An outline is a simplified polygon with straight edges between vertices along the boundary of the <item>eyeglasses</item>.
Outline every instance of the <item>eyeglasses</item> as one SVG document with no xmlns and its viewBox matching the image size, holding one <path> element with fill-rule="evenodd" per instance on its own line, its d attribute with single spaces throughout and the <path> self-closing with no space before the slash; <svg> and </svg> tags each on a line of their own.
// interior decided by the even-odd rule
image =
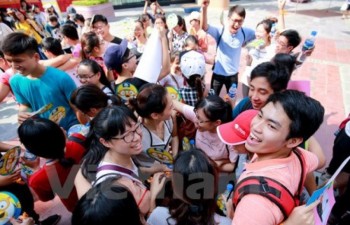
<svg viewBox="0 0 350 225">
<path fill-rule="evenodd" d="M 123 63 L 127 63 L 129 61 L 134 57 L 136 57 L 136 55 L 132 53 L 131 53 L 129 57 L 126 59 L 125 59 Z"/>
<path fill-rule="evenodd" d="M 194 109 L 194 112 L 197 119 L 198 123 L 202 124 L 203 123 L 212 122 L 210 120 L 206 120 L 204 121 L 200 120 L 197 112 L 197 109 Z"/>
<path fill-rule="evenodd" d="M 134 140 L 135 134 L 136 132 L 139 135 L 143 134 L 142 133 L 141 122 L 138 122 L 136 125 L 136 129 L 132 131 L 130 131 L 125 135 L 122 137 L 113 137 L 110 139 L 117 140 L 123 139 L 125 142 L 126 143 L 130 143 Z"/>
<path fill-rule="evenodd" d="M 97 73 L 95 74 L 88 76 L 90 75 L 76 75 L 76 77 L 80 80 L 86 80 L 84 81 L 88 80 L 97 75 Z"/>
<path fill-rule="evenodd" d="M 237 24 L 242 25 L 244 21 L 244 19 L 239 20 L 235 19 L 229 18 L 230 22 L 234 23 L 232 24 L 239 23 Z"/>
</svg>

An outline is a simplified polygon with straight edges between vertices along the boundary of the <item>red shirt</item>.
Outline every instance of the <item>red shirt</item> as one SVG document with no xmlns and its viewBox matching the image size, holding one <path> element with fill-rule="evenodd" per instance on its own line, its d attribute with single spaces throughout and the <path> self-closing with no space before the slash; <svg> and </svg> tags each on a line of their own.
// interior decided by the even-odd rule
<svg viewBox="0 0 350 225">
<path fill-rule="evenodd" d="M 52 200 L 55 196 L 57 194 L 68 211 L 72 212 L 78 200 L 77 193 L 74 184 L 74 180 L 77 172 L 80 167 L 79 164 L 85 152 L 85 148 L 80 144 L 71 140 L 66 143 L 66 148 L 65 157 L 66 159 L 70 158 L 74 160 L 75 164 L 70 167 L 65 167 L 61 165 L 58 161 L 56 162 L 46 164 L 38 171 L 31 176 L 29 180 L 29 185 L 35 192 L 38 196 L 41 201 L 47 201 Z"/>
</svg>

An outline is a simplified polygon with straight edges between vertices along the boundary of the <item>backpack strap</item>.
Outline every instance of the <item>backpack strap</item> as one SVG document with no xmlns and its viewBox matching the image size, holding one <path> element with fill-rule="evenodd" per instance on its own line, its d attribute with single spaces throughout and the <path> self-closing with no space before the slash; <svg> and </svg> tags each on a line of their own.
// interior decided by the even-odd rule
<svg viewBox="0 0 350 225">
<path fill-rule="evenodd" d="M 74 133 L 67 138 L 69 139 L 67 140 L 72 141 L 79 144 L 85 148 L 86 150 L 86 142 L 85 144 L 86 139 L 85 136 L 81 135 L 83 134 L 78 133 Z"/>
<path fill-rule="evenodd" d="M 245 39 L 246 41 L 246 37 L 245 32 L 243 27 L 241 27 L 241 29 L 243 36 L 243 42 L 242 46 L 245 46 L 246 43 Z"/>
<path fill-rule="evenodd" d="M 223 33 L 224 33 L 224 26 L 223 28 L 217 42 L 216 51 L 217 53 L 217 50 L 221 41 Z M 212 70 L 214 70 L 216 62 L 214 60 L 214 63 L 212 67 Z"/>
<path fill-rule="evenodd" d="M 350 120 L 350 115 L 349 113 L 348 117 L 341 122 L 338 129 L 337 130 L 334 134 L 336 137 L 342 129 L 346 126 L 347 122 L 349 122 Z"/>
<path fill-rule="evenodd" d="M 292 151 L 297 157 L 301 165 L 301 173 L 297 193 L 294 195 L 281 183 L 274 179 L 262 176 L 253 176 L 247 177 L 239 182 L 236 187 L 233 198 L 233 204 L 235 208 L 242 198 L 246 195 L 250 194 L 254 194 L 262 196 L 268 199 L 276 205 L 280 209 L 284 216 L 286 220 L 294 208 L 299 205 L 301 192 L 302 192 L 305 174 L 305 162 L 303 156 L 299 150 L 296 149 Z"/>
</svg>

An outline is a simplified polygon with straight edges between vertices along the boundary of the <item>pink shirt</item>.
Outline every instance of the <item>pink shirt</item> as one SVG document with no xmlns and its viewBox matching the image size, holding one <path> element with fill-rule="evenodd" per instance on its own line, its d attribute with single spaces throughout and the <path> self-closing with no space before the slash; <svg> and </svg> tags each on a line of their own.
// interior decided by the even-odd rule
<svg viewBox="0 0 350 225">
<path fill-rule="evenodd" d="M 251 162 L 245 165 L 245 170 L 239 178 L 238 182 L 243 179 L 249 176 L 263 176 L 272 178 L 281 183 L 293 193 L 296 193 L 299 185 L 301 170 L 301 166 L 300 162 L 295 154 L 290 154 L 290 157 L 279 159 L 273 159 L 264 161 L 256 162 L 257 157 L 255 154 Z M 258 195 L 251 194 L 243 197 L 236 208 L 233 220 L 232 225 L 273 225 L 280 224 L 284 218 L 282 213 L 278 207 L 272 202 L 266 198 Z M 301 149 L 299 148 L 305 160 L 305 168 L 306 174 L 315 170 L 318 165 L 318 159 L 315 154 Z M 305 176 L 302 180 L 305 181 Z"/>
<path fill-rule="evenodd" d="M 219 138 L 217 132 L 213 133 L 206 131 L 202 132 L 198 130 L 197 129 L 196 134 L 195 143 L 196 147 L 200 149 L 206 153 L 212 160 L 216 160 L 229 159 L 232 163 L 236 162 L 237 156 L 238 156 L 236 152 L 234 151 L 233 146 L 230 146 L 223 143 Z M 183 110 L 184 111 L 184 115 L 185 117 L 193 122 L 196 122 L 197 120 L 196 116 L 194 112 L 194 107 L 186 105 Z"/>
</svg>

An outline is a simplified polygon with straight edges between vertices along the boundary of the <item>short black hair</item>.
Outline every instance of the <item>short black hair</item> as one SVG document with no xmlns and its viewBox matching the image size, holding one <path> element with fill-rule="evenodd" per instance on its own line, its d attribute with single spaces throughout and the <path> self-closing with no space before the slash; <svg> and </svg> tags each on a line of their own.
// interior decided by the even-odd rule
<svg viewBox="0 0 350 225">
<path fill-rule="evenodd" d="M 79 40 L 78 32 L 77 31 L 76 27 L 70 24 L 66 24 L 61 27 L 61 34 L 65 36 L 70 39 L 75 40 Z"/>
<path fill-rule="evenodd" d="M 78 20 L 82 22 L 83 24 L 85 21 L 85 19 L 83 15 L 79 14 L 75 14 L 73 18 L 74 22 L 78 21 Z"/>
<path fill-rule="evenodd" d="M 64 52 L 62 48 L 61 44 L 59 40 L 51 37 L 46 37 L 48 38 L 44 38 L 42 42 L 42 48 L 46 50 L 51 52 L 53 55 L 58 56 L 64 54 Z"/>
<path fill-rule="evenodd" d="M 318 129 L 323 122 L 324 114 L 324 108 L 319 101 L 307 96 L 302 92 L 294 90 L 286 90 L 282 92 L 277 92 L 269 96 L 266 104 L 270 103 L 270 102 L 274 104 L 279 103 L 291 121 L 289 133 L 286 139 L 295 138 L 303 138 L 303 141 L 305 141 L 311 137 Z"/>
<path fill-rule="evenodd" d="M 264 62 L 255 67 L 251 73 L 251 80 L 254 80 L 255 78 L 262 77 L 266 78 L 267 82 L 270 84 L 271 88 L 274 92 L 279 92 L 286 89 L 290 78 L 289 74 L 286 67 L 284 66 L 277 66 L 275 65 L 271 62 Z"/>
<path fill-rule="evenodd" d="M 92 19 L 91 22 L 92 27 L 94 24 L 98 22 L 102 22 L 106 24 L 108 24 L 108 21 L 106 17 L 100 14 L 95 14 Z"/>
<path fill-rule="evenodd" d="M 290 29 L 284 31 L 279 35 L 281 36 L 285 36 L 288 41 L 288 46 L 292 46 L 293 48 L 293 49 L 299 45 L 301 41 L 301 38 L 299 34 L 296 30 Z"/>
<path fill-rule="evenodd" d="M 49 21 L 52 22 L 58 22 L 58 19 L 56 15 L 52 15 L 50 16 L 49 17 Z"/>
<path fill-rule="evenodd" d="M 246 13 L 245 8 L 239 5 L 234 5 L 236 6 L 233 6 L 230 8 L 228 13 L 228 17 L 231 17 L 233 13 L 235 13 L 244 18 L 246 17 Z"/>
<path fill-rule="evenodd" d="M 1 49 L 4 54 L 9 55 L 17 55 L 25 53 L 30 54 L 38 53 L 38 44 L 36 40 L 32 37 L 25 34 L 21 32 L 14 32 L 7 35 L 2 42 Z"/>
</svg>

